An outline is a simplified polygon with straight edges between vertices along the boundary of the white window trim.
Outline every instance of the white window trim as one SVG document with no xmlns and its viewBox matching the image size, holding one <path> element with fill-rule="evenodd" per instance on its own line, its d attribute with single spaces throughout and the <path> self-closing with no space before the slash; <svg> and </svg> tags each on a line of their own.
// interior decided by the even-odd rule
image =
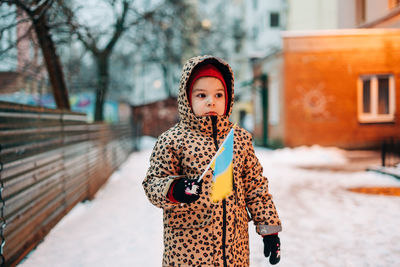
<svg viewBox="0 0 400 267">
<path fill-rule="evenodd" d="M 391 74 L 376 74 L 374 75 L 364 75 L 360 76 L 357 82 L 358 100 L 358 118 L 359 122 L 364 123 L 372 123 L 389 122 L 393 122 L 395 117 L 395 85 L 394 76 Z M 378 114 L 378 76 L 389 76 L 389 114 Z M 363 80 L 368 77 L 371 81 L 370 91 L 371 93 L 371 113 L 363 113 Z"/>
</svg>

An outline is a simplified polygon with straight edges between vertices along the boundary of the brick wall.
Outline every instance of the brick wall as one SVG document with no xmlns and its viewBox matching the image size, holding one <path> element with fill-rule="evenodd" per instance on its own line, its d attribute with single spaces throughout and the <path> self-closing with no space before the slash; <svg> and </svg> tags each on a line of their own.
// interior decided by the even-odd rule
<svg viewBox="0 0 400 267">
<path fill-rule="evenodd" d="M 358 148 L 376 146 L 384 137 L 400 135 L 400 90 L 400 30 L 354 30 L 352 31 L 338 31 L 326 34 L 303 36 L 292 36 L 288 35 L 284 37 L 284 130 L 284 144 L 290 146 L 319 144 L 326 146 L 337 146 L 347 148 Z M 372 123 L 367 124 L 358 122 L 357 105 L 357 78 L 363 74 L 378 74 L 381 73 L 393 74 L 395 79 L 396 103 L 395 121 L 391 123 Z"/>
</svg>

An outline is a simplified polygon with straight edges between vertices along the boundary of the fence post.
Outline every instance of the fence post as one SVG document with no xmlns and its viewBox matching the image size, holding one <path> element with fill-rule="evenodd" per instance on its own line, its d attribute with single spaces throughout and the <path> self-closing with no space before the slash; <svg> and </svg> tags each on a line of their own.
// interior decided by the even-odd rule
<svg viewBox="0 0 400 267">
<path fill-rule="evenodd" d="M 383 139 L 381 153 L 381 157 L 382 167 L 385 167 L 385 163 L 386 151 L 386 141 L 384 140 Z"/>
</svg>

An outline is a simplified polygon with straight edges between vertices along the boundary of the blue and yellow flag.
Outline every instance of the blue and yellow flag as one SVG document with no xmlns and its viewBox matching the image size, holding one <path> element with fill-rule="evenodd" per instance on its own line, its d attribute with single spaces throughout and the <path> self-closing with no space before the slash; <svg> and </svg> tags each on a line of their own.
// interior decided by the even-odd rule
<svg viewBox="0 0 400 267">
<path fill-rule="evenodd" d="M 211 168 L 213 171 L 212 185 L 211 192 L 211 201 L 216 202 L 226 198 L 232 192 L 233 186 L 233 153 L 234 133 L 234 129 L 232 128 L 214 157 L 211 163 Z"/>
</svg>

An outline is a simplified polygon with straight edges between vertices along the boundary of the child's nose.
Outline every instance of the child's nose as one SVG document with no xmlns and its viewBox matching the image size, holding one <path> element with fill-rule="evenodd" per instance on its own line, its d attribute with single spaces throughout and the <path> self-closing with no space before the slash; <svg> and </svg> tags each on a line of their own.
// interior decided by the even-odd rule
<svg viewBox="0 0 400 267">
<path fill-rule="evenodd" d="M 208 97 L 207 102 L 207 103 L 209 106 L 214 105 L 214 101 L 213 97 Z"/>
</svg>

